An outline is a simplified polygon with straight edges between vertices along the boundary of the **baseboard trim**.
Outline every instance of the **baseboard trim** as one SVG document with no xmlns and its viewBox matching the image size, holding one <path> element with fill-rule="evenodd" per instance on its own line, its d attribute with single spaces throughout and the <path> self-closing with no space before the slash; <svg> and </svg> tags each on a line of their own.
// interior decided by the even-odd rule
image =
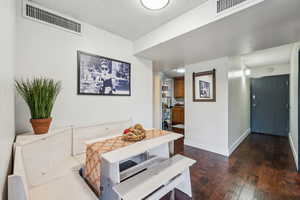
<svg viewBox="0 0 300 200">
<path fill-rule="evenodd" d="M 297 170 L 298 168 L 299 170 L 298 165 L 298 156 L 296 152 L 295 147 L 291 136 L 289 133 L 289 141 L 290 145 L 293 155 Z"/>
<path fill-rule="evenodd" d="M 194 140 L 189 139 L 185 139 L 184 142 L 185 145 L 197 148 L 203 150 L 218 154 L 220 154 L 220 155 L 228 157 L 228 152 L 225 152 L 221 150 L 218 150 L 203 144 L 198 140 L 192 139 Z"/>
<path fill-rule="evenodd" d="M 229 149 L 229 157 L 236 149 L 244 140 L 249 134 L 250 134 L 251 130 L 250 128 L 246 130 L 238 139 L 238 140 L 235 141 L 233 145 L 231 145 L 231 147 Z"/>
</svg>

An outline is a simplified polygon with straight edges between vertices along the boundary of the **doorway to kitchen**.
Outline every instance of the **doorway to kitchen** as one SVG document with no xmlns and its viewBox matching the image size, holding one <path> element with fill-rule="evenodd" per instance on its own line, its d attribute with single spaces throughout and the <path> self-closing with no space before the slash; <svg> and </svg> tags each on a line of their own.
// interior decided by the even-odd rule
<svg viewBox="0 0 300 200">
<path fill-rule="evenodd" d="M 185 113 L 184 104 L 185 90 L 185 86 L 184 69 L 172 69 L 172 70 L 164 72 L 164 78 L 162 79 L 161 98 L 161 103 L 162 129 L 172 131 L 184 135 Z M 175 153 L 181 153 L 184 149 L 184 137 L 175 142 Z"/>
</svg>

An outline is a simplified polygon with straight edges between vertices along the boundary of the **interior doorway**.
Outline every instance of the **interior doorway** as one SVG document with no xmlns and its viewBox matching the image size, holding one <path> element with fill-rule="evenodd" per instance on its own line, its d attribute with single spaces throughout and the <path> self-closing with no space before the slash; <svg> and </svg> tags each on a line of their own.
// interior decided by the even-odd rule
<svg viewBox="0 0 300 200">
<path fill-rule="evenodd" d="M 283 136 L 288 137 L 289 133 L 289 100 L 290 96 L 289 87 L 289 75 L 279 75 L 275 76 L 270 76 L 259 78 L 252 78 L 251 81 L 251 131 L 255 133 L 270 134 L 268 135 Z"/>
<path fill-rule="evenodd" d="M 185 100 L 184 101 L 185 95 L 185 77 L 184 79 L 185 72 L 184 68 L 176 69 L 178 68 L 165 71 L 160 73 L 161 77 L 161 125 L 162 129 L 178 133 L 183 135 L 183 137 L 175 141 L 174 145 L 174 149 L 175 153 L 179 153 L 183 152 L 184 148 L 184 144 L 185 126 L 184 127 L 185 119 L 184 121 L 185 115 L 185 108 L 184 104 Z"/>
</svg>

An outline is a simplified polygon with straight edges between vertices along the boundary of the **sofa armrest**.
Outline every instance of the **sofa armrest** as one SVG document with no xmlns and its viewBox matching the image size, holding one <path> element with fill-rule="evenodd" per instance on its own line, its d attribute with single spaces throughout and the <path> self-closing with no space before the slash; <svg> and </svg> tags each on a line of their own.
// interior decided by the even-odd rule
<svg viewBox="0 0 300 200">
<path fill-rule="evenodd" d="M 18 175 L 12 175 L 8 176 L 8 200 L 29 200 L 28 193 L 28 191 L 26 192 L 27 189 L 24 183 L 23 182 L 22 177 Z"/>
</svg>

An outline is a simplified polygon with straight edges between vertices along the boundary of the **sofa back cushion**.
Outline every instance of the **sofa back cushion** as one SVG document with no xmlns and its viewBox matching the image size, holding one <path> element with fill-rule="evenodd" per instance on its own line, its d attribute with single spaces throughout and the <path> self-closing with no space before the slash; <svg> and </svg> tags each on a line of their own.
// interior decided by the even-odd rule
<svg viewBox="0 0 300 200">
<path fill-rule="evenodd" d="M 73 132 L 73 156 L 76 156 L 85 153 L 85 142 L 91 140 L 98 138 L 110 136 L 119 135 L 123 133 L 123 130 L 131 126 L 132 126 L 132 120 L 127 120 L 123 121 L 120 121 L 108 123 L 98 124 L 88 126 L 74 127 Z"/>
<path fill-rule="evenodd" d="M 60 166 L 64 163 L 71 158 L 72 140 L 72 129 L 70 128 L 63 129 L 57 130 L 51 133 L 48 133 L 48 137 L 26 144 L 22 146 L 22 155 L 26 173 L 27 175 L 29 186 L 36 186 L 51 180 L 58 177 L 52 177 L 55 176 L 59 176 L 60 172 L 55 172 L 58 166 Z"/>
</svg>

